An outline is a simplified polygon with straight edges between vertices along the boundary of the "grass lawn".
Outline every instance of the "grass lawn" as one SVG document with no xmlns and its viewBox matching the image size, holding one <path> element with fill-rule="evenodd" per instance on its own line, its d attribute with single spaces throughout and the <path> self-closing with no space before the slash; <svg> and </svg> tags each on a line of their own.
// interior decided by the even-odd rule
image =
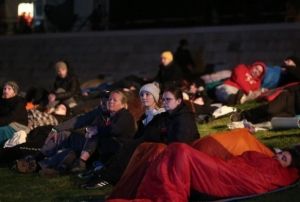
<svg viewBox="0 0 300 202">
<path fill-rule="evenodd" d="M 0 168 L 0 202 L 15 202 L 20 201 L 24 202 L 28 201 L 32 202 L 53 201 L 84 201 L 88 200 L 95 201 L 104 201 L 105 196 L 109 194 L 111 190 L 111 186 L 104 190 L 96 190 L 88 191 L 80 189 L 76 184 L 79 184 L 75 176 L 66 176 L 48 179 L 41 177 L 37 174 L 31 174 L 25 175 L 16 173 L 6 168 Z M 263 143 L 271 147 L 285 147 L 296 143 L 300 143 L 300 129 L 295 130 L 275 131 L 264 131 L 256 133 L 255 136 L 259 138 Z M 291 189 L 285 191 L 269 194 L 253 199 L 248 199 L 247 201 L 293 201 L 300 201 L 300 185 L 295 188 Z M 226 124 L 227 124 L 229 120 L 228 116 L 220 119 L 215 120 L 208 124 L 199 125 L 199 131 L 202 136 L 204 136 L 217 131 L 223 130 L 227 130 Z M 241 106 L 241 108 L 249 108 L 254 105 L 250 103 L 250 104 Z"/>
</svg>

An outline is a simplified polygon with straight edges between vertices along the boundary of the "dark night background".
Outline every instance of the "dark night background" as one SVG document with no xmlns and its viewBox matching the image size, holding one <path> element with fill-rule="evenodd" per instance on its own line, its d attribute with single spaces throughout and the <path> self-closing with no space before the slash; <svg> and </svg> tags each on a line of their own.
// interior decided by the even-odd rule
<svg viewBox="0 0 300 202">
<path fill-rule="evenodd" d="M 287 14 L 291 6 L 298 9 L 300 1 L 294 0 L 226 0 L 221 1 L 215 0 L 209 0 L 205 1 L 201 0 L 162 0 L 112 0 L 110 3 L 110 21 L 115 25 L 128 27 L 159 26 L 167 27 L 182 26 L 221 25 L 243 24 L 260 23 L 269 23 L 289 21 Z"/>
<path fill-rule="evenodd" d="M 300 0 L 183 0 L 93 0 L 93 5 L 86 16 L 81 16 L 75 11 L 87 9 L 83 7 L 89 4 L 86 2 L 71 0 L 35 0 L 35 4 L 40 5 L 38 12 L 43 13 L 41 22 L 33 23 L 32 27 L 24 31 L 18 24 L 18 19 L 13 19 L 15 24 L 15 33 L 38 32 L 75 31 L 102 30 L 152 28 L 177 27 L 209 26 L 228 25 L 257 24 L 270 23 L 295 22 L 300 22 Z M 0 0 L 0 33 L 4 33 L 8 26 L 7 22 L 12 22 L 11 19 L 5 19 L 5 4 L 10 1 Z M 44 27 L 49 21 L 54 27 Z M 24 0 L 24 2 L 32 2 L 31 0 Z M 82 7 L 78 6 L 80 3 Z"/>
</svg>

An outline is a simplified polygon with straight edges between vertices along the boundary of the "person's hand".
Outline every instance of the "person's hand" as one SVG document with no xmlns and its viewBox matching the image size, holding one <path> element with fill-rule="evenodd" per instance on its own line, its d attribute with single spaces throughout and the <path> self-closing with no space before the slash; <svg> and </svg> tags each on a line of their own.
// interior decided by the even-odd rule
<svg viewBox="0 0 300 202">
<path fill-rule="evenodd" d="M 49 102 L 54 102 L 56 99 L 56 95 L 51 93 L 51 94 L 48 95 L 48 98 Z"/>
<path fill-rule="evenodd" d="M 87 127 L 86 130 L 85 136 L 86 138 L 90 138 L 98 133 L 98 129 L 97 126 L 93 126 L 91 127 Z"/>
<path fill-rule="evenodd" d="M 54 129 L 52 129 L 50 133 L 49 133 L 47 138 L 45 142 L 45 144 L 46 144 L 51 141 L 54 141 L 52 142 L 57 143 L 58 139 L 58 132 Z"/>
</svg>

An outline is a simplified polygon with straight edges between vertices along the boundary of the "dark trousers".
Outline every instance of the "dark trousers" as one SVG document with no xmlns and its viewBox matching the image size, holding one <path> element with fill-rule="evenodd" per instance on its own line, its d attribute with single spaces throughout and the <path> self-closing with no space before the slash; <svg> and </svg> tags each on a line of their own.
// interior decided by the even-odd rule
<svg viewBox="0 0 300 202">
<path fill-rule="evenodd" d="M 118 182 L 126 168 L 129 162 L 131 157 L 133 154 L 135 150 L 143 141 L 142 139 L 135 139 L 123 145 L 121 149 L 116 154 L 112 156 L 108 162 L 106 163 L 104 168 L 100 170 L 100 173 L 103 178 L 113 184 L 115 184 Z"/>
<path fill-rule="evenodd" d="M 259 123 L 269 121 L 274 117 L 276 116 L 281 117 L 290 117 L 295 116 L 298 112 L 299 114 L 299 107 L 300 95 L 299 88 L 291 88 L 283 91 L 279 96 L 269 103 L 261 105 L 261 106 L 242 112 L 242 116 L 252 123 Z"/>
</svg>

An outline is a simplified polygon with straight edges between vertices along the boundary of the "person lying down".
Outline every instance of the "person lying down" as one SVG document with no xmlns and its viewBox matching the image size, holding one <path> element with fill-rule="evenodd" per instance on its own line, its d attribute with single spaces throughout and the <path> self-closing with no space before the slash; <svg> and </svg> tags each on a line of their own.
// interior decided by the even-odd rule
<svg viewBox="0 0 300 202">
<path fill-rule="evenodd" d="M 219 198 L 243 196 L 268 192 L 291 184 L 299 179 L 300 151 L 300 145 L 274 153 L 266 150 L 246 150 L 236 156 L 228 155 L 220 157 L 212 151 L 205 152 L 206 148 L 201 146 L 201 139 L 191 146 L 186 144 L 176 143 L 167 146 L 161 154 L 154 160 L 149 165 L 134 195 L 128 197 L 124 195 L 122 197 L 122 192 L 114 190 L 110 198 L 109 202 L 125 201 L 135 199 L 134 201 L 188 201 L 192 191 Z M 219 137 L 214 140 L 222 141 Z M 225 141 L 224 147 L 229 143 Z M 236 150 L 233 147 L 228 150 Z M 238 132 L 244 131 L 239 128 Z M 236 137 L 241 138 L 238 134 Z"/>
</svg>

